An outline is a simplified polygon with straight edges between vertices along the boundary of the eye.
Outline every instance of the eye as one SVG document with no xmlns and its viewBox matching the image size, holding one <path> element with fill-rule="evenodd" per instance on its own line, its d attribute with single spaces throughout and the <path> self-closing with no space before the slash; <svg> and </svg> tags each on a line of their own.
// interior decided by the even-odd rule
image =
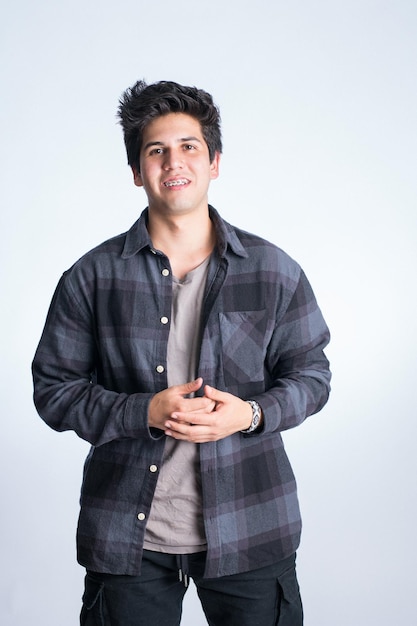
<svg viewBox="0 0 417 626">
<path fill-rule="evenodd" d="M 196 148 L 197 147 L 192 144 L 185 144 L 184 147 L 185 151 L 192 151 L 196 149 Z"/>
<path fill-rule="evenodd" d="M 152 148 L 154 149 L 150 150 L 149 155 L 158 155 L 163 154 L 164 151 L 163 148 L 159 147 L 157 148 Z"/>
</svg>

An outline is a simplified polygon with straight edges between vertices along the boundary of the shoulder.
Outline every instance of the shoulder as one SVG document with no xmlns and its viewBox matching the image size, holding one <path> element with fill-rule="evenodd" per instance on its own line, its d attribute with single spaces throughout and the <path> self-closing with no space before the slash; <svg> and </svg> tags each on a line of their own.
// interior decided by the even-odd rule
<svg viewBox="0 0 417 626">
<path fill-rule="evenodd" d="M 149 244 L 149 238 L 145 224 L 146 220 L 146 209 L 139 218 L 128 231 L 121 233 L 110 238 L 99 244 L 87 252 L 82 256 L 67 270 L 66 274 L 74 274 L 93 271 L 101 274 L 112 273 L 118 269 L 122 272 L 126 269 L 127 261 L 134 256 L 142 249 Z"/>
<path fill-rule="evenodd" d="M 64 274 L 67 276 L 79 276 L 93 272 L 104 272 L 112 267 L 116 260 L 121 258 L 126 239 L 126 233 L 123 233 L 104 241 L 85 253 L 68 268 Z"/>
<path fill-rule="evenodd" d="M 274 243 L 254 233 L 242 229 L 238 227 L 229 225 L 230 228 L 234 230 L 235 235 L 240 242 L 247 255 L 247 262 L 253 266 L 255 265 L 261 269 L 284 276 L 286 276 L 296 281 L 299 279 L 302 270 L 298 262 L 291 257 L 287 252 Z"/>
</svg>

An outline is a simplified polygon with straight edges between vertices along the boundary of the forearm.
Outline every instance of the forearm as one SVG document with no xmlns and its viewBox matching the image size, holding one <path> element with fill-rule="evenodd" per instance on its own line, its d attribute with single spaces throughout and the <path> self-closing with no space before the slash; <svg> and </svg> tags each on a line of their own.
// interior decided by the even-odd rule
<svg viewBox="0 0 417 626">
<path fill-rule="evenodd" d="M 310 415 L 318 412 L 326 403 L 329 398 L 331 374 L 328 360 L 324 351 L 329 342 L 330 334 L 306 277 L 302 272 L 296 291 L 285 315 L 278 322 L 269 345 L 266 363 L 267 374 L 265 392 L 253 398 L 258 401 L 264 411 L 264 432 L 270 432 L 287 430 L 300 424 Z"/>
<path fill-rule="evenodd" d="M 73 430 L 81 438 L 96 446 L 101 445 L 115 439 L 146 437 L 152 437 L 147 420 L 148 405 L 152 395 L 140 393 L 134 394 L 119 393 L 105 389 L 100 385 L 88 382 L 82 379 L 64 380 L 63 374 L 61 380 L 48 380 L 41 373 L 35 359 L 33 367 L 34 381 L 34 399 L 37 410 L 44 421 L 52 428 L 58 431 Z"/>
<path fill-rule="evenodd" d="M 274 385 L 265 392 L 253 397 L 262 407 L 263 415 L 263 432 L 268 432 L 288 430 L 299 425 L 309 416 L 320 411 L 327 401 L 330 393 L 329 376 L 311 376 L 295 375 L 290 378 L 282 378 L 276 381 Z"/>
<path fill-rule="evenodd" d="M 82 438 L 94 445 L 100 445 L 109 441 L 129 437 L 152 437 L 147 422 L 148 405 L 153 393 L 135 393 L 136 389 L 143 391 L 153 391 L 149 389 L 142 389 L 131 380 L 128 387 L 125 382 L 117 387 L 115 383 L 116 372 L 107 373 L 107 384 L 102 375 L 98 385 L 93 373 L 100 364 L 100 355 L 103 349 L 97 342 L 95 326 L 90 304 L 84 299 L 81 303 L 75 298 L 74 291 L 70 288 L 68 276 L 64 275 L 59 282 L 49 310 L 44 330 L 32 364 L 35 405 L 40 415 L 49 426 L 58 431 L 73 430 Z M 113 362 L 117 353 L 108 356 L 108 361 Z"/>
</svg>

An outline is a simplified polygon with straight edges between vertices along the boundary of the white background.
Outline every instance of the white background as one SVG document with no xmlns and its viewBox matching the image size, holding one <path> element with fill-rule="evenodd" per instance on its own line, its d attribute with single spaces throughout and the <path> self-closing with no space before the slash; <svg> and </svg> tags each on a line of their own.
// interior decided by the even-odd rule
<svg viewBox="0 0 417 626">
<path fill-rule="evenodd" d="M 17 1 L 3 8 L 1 22 L 1 281 L 2 305 L 0 519 L 1 557 L 0 622 L 6 626 L 75 626 L 78 621 L 83 572 L 75 562 L 75 534 L 82 463 L 89 447 L 72 433 L 56 434 L 45 426 L 33 409 L 30 366 L 54 287 L 62 272 L 87 250 L 111 236 L 128 229 L 147 202 L 143 192 L 133 186 L 115 113 L 121 92 L 141 77 L 149 81 L 168 79 L 201 87 L 212 92 L 223 113 L 224 147 L 221 176 L 213 183 L 210 199 L 228 221 L 269 238 L 302 263 L 334 336 L 328 352 L 334 374 L 332 396 L 327 408 L 284 437 L 298 480 L 305 529 L 297 563 L 308 626 L 411 626 L 415 624 L 416 509 L 416 221 L 417 109 L 416 64 L 417 6 L 413 0 L 286 0 L 137 1 L 101 2 L 97 0 Z M 183 626 L 206 624 L 193 588 L 185 600 Z"/>
</svg>

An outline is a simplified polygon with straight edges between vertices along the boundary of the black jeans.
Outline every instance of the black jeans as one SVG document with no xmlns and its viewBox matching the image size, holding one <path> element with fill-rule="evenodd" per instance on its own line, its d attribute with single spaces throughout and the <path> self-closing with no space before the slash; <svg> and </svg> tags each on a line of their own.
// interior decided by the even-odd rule
<svg viewBox="0 0 417 626">
<path fill-rule="evenodd" d="M 87 571 L 80 626 L 180 626 L 183 598 L 186 591 L 184 576 L 179 576 L 180 567 L 193 579 L 209 626 L 303 626 L 303 613 L 295 569 L 295 555 L 273 565 L 254 571 L 213 579 L 203 579 L 206 553 L 197 553 L 183 557 L 144 551 L 141 576 L 120 576 Z"/>
</svg>

